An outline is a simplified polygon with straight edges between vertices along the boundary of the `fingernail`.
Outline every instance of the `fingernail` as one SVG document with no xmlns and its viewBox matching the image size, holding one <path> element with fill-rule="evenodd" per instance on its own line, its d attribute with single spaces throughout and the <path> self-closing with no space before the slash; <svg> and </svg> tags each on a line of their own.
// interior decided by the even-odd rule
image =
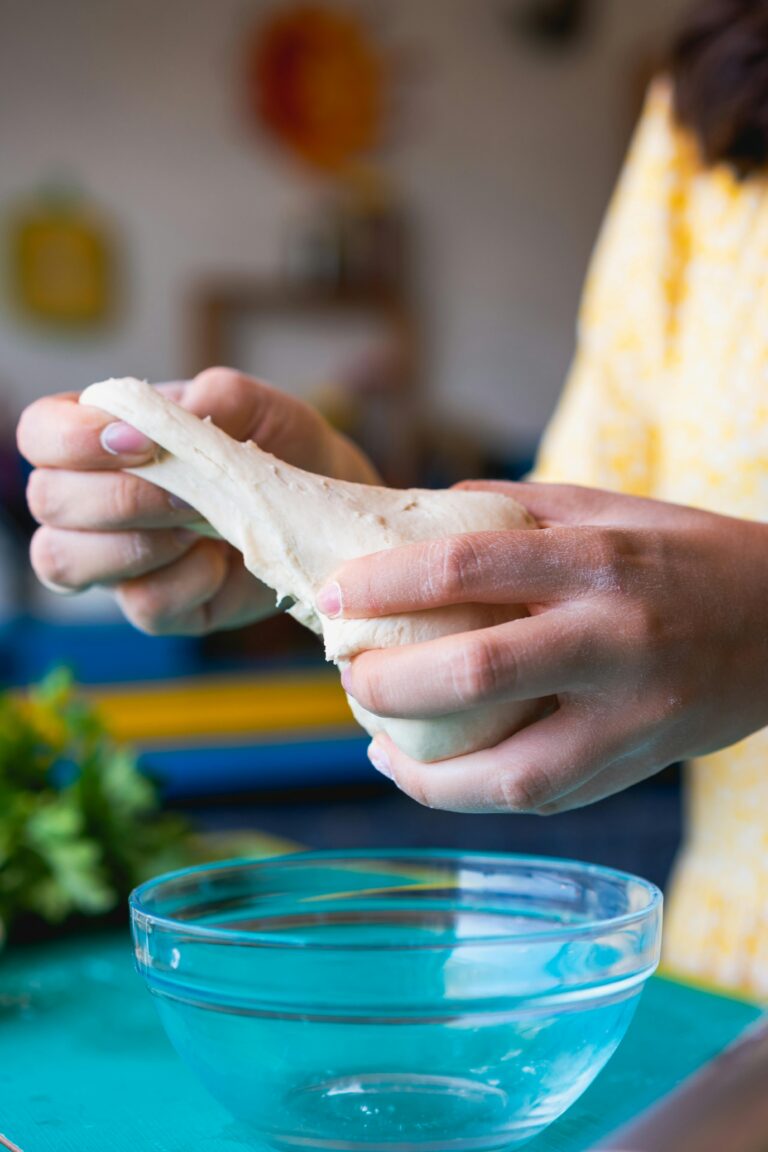
<svg viewBox="0 0 768 1152">
<path fill-rule="evenodd" d="M 367 750 L 367 754 L 370 761 L 374 768 L 388 779 L 393 780 L 389 758 L 382 748 L 374 742 L 370 744 Z"/>
<path fill-rule="evenodd" d="M 173 509 L 185 511 L 194 511 L 193 506 L 181 498 L 173 494 L 169 494 L 168 502 Z"/>
<path fill-rule="evenodd" d="M 103 448 L 111 455 L 142 456 L 150 452 L 153 447 L 153 442 L 141 432 L 124 422 L 117 422 L 108 425 L 102 432 L 100 439 Z"/>
<path fill-rule="evenodd" d="M 319 611 L 327 617 L 332 618 L 338 617 L 341 613 L 342 607 L 342 598 L 340 585 L 335 582 L 327 585 L 321 589 L 316 598 L 316 605 Z"/>
</svg>

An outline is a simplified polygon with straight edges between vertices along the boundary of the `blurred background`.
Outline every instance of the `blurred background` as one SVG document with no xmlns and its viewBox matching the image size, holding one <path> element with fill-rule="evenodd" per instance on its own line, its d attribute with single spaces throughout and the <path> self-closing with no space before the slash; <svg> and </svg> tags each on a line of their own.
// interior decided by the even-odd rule
<svg viewBox="0 0 768 1152">
<path fill-rule="evenodd" d="M 25 470 L 13 447 L 17 415 L 34 398 L 114 375 L 176 380 L 217 362 L 231 365 L 307 397 L 367 449 L 391 484 L 445 485 L 467 476 L 520 477 L 528 469 L 567 372 L 582 277 L 644 94 L 684 4 L 681 0 L 340 0 L 311 4 L 274 0 L 113 0 L 0 0 L 0 676 L 6 689 L 36 682 L 51 666 L 69 666 L 116 736 L 138 748 L 143 766 L 161 778 L 164 799 L 215 830 L 244 825 L 308 845 L 427 844 L 576 855 L 624 866 L 663 882 L 679 835 L 679 800 L 674 772 L 588 810 L 551 819 L 459 816 L 422 810 L 390 789 L 366 764 L 365 744 L 313 639 L 285 620 L 206 640 L 143 637 L 123 623 L 106 591 L 62 600 L 37 585 L 25 559 L 32 527 L 24 508 Z"/>
</svg>

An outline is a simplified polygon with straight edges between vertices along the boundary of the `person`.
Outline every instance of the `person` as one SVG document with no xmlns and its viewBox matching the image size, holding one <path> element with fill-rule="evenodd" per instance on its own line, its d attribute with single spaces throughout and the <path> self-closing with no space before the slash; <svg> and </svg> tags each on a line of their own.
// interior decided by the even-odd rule
<svg viewBox="0 0 768 1152">
<path fill-rule="evenodd" d="M 545 437 L 533 483 L 493 486 L 518 498 L 540 520 L 541 532 L 464 535 L 356 561 L 342 567 L 318 598 L 323 612 L 363 616 L 424 609 L 461 600 L 524 603 L 530 615 L 511 624 L 402 649 L 364 653 L 346 670 L 345 686 L 365 707 L 391 715 L 437 715 L 482 701 L 552 696 L 558 707 L 496 747 L 437 765 L 418 765 L 380 736 L 371 747 L 372 762 L 417 801 L 453 809 L 556 812 L 598 800 L 678 760 L 690 761 L 688 835 L 672 881 L 665 941 L 667 965 L 681 973 L 757 993 L 768 993 L 768 632 L 764 578 L 768 555 L 768 410 L 764 381 L 768 365 L 768 328 L 762 320 L 768 287 L 768 185 L 760 175 L 768 159 L 768 69 L 767 0 L 706 0 L 695 9 L 673 55 L 669 77 L 653 87 L 596 250 L 585 290 L 575 362 L 559 409 Z M 28 488 L 31 508 L 41 525 L 32 543 L 32 563 L 44 581 L 73 591 L 97 583 L 112 584 L 128 618 L 149 632 L 199 632 L 246 623 L 271 611 L 271 600 L 225 543 L 196 538 L 183 527 L 194 515 L 119 468 L 148 460 L 153 447 L 134 430 L 82 409 L 71 395 L 40 400 L 23 414 L 18 446 L 36 467 Z M 368 482 L 374 473 L 359 453 L 300 402 L 229 370 L 209 370 L 187 385 L 168 385 L 177 400 L 239 438 L 255 437 L 263 447 L 311 470 Z"/>
</svg>

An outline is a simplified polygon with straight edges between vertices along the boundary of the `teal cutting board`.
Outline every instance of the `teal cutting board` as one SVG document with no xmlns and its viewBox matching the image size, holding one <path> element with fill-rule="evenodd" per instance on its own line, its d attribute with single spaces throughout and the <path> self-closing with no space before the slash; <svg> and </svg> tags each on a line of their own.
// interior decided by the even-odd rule
<svg viewBox="0 0 768 1152">
<path fill-rule="evenodd" d="M 163 1034 L 151 1000 L 133 970 L 129 937 L 121 933 L 28 948 L 0 955 L 0 1131 L 26 1152 L 217 1152 L 244 1152 L 248 1145 L 224 1112 L 207 1096 L 177 1058 Z M 590 1143 L 652 1102 L 725 1046 L 760 1013 L 755 1006 L 657 978 L 648 985 L 634 1021 L 617 1054 L 578 1103 L 548 1131 L 525 1147 L 528 1152 L 582 1152 Z"/>
</svg>

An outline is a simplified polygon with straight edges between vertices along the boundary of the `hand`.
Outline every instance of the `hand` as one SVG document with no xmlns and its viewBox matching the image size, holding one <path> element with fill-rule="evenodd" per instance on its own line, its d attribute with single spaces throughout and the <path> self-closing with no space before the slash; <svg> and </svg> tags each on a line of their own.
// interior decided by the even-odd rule
<svg viewBox="0 0 768 1152">
<path fill-rule="evenodd" d="M 469 484 L 514 495 L 539 521 L 543 530 L 470 534 L 380 553 L 344 564 L 321 596 L 326 603 L 337 595 L 346 617 L 371 617 L 467 602 L 526 603 L 530 616 L 498 626 L 403 648 L 360 654 L 345 671 L 344 686 L 366 709 L 388 717 L 427 717 L 469 708 L 482 702 L 554 697 L 557 707 L 495 748 L 427 766 L 404 756 L 387 737 L 377 737 L 370 750 L 371 760 L 413 798 L 430 806 L 463 811 L 525 811 L 549 814 L 591 803 L 633 784 L 670 763 L 721 749 L 768 724 L 768 526 L 669 504 L 574 487 L 530 484 Z"/>
<path fill-rule="evenodd" d="M 62 592 L 76 592 L 97 584 L 113 586 L 126 617 L 140 629 L 155 634 L 198 634 L 241 625 L 275 613 L 275 595 L 245 570 L 240 554 L 223 541 L 202 538 L 185 527 L 200 518 L 153 484 L 118 470 L 150 462 L 155 446 L 136 430 L 78 402 L 77 394 L 69 393 L 38 400 L 23 413 L 18 428 L 18 449 L 36 467 L 29 480 L 28 503 L 41 526 L 32 539 L 31 564 L 42 581 Z M 173 399 L 199 416 L 210 416 L 215 424 L 239 440 L 253 439 L 273 454 L 310 471 L 363 482 L 375 481 L 375 472 L 362 455 L 306 404 L 235 371 L 217 368 L 202 373 L 191 382 L 160 385 Z"/>
</svg>

